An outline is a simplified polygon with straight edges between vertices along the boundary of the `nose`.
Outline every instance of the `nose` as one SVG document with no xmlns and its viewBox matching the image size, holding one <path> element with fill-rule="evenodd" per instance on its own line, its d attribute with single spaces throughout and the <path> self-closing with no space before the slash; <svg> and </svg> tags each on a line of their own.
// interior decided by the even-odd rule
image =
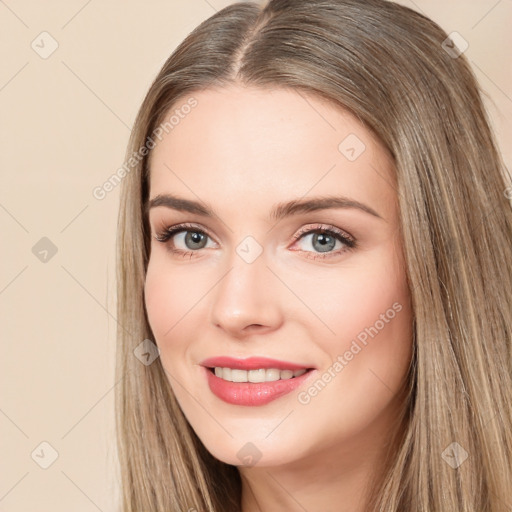
<svg viewBox="0 0 512 512">
<path fill-rule="evenodd" d="M 234 337 L 240 338 L 255 333 L 262 334 L 279 328 L 283 320 L 283 313 L 282 306 L 279 300 L 280 295 L 279 288 L 282 284 L 268 268 L 265 258 L 261 254 L 254 262 L 248 263 L 237 255 L 231 260 L 231 266 L 221 279 L 212 295 L 213 301 L 211 312 L 211 322 L 217 327 L 222 329 Z"/>
</svg>

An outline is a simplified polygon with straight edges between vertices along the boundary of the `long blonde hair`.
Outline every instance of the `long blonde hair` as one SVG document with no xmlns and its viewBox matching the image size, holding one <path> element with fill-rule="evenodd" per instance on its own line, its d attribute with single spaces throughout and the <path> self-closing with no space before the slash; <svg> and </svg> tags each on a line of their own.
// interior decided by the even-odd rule
<svg viewBox="0 0 512 512">
<path fill-rule="evenodd" d="M 236 82 L 256 87 L 283 87 L 310 92 L 352 112 L 380 137 L 394 158 L 403 243 L 414 313 L 414 348 L 405 433 L 382 482 L 369 498 L 368 511 L 463 512 L 510 512 L 512 505 L 512 210 L 507 197 L 512 189 L 492 134 L 476 81 L 464 55 L 455 55 L 444 31 L 431 20 L 403 6 L 382 0 L 272 0 L 264 6 L 245 2 L 226 7 L 199 25 L 168 58 L 152 84 L 137 115 L 126 156 L 139 155 L 172 106 L 193 96 L 194 91 Z M 123 512 L 189 511 L 240 511 L 241 481 L 237 468 L 218 461 L 206 450 L 180 410 L 158 357 L 151 365 L 142 364 L 133 352 L 144 339 L 154 340 L 145 312 L 143 288 L 150 251 L 150 232 L 144 208 L 149 190 L 148 154 L 134 160 L 133 168 L 123 177 L 118 224 L 118 352 L 116 401 L 119 457 L 121 466 Z"/>
</svg>

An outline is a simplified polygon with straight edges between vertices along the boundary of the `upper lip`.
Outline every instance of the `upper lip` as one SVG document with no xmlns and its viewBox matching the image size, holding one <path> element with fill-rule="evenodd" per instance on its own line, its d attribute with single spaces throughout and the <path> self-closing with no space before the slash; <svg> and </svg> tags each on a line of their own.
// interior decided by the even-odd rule
<svg viewBox="0 0 512 512">
<path fill-rule="evenodd" d="M 313 367 L 296 363 L 262 357 L 251 357 L 243 359 L 239 359 L 226 356 L 221 356 L 204 359 L 200 364 L 208 368 L 218 367 L 248 370 L 262 369 L 260 368 L 270 369 L 289 370 L 310 369 Z"/>
</svg>

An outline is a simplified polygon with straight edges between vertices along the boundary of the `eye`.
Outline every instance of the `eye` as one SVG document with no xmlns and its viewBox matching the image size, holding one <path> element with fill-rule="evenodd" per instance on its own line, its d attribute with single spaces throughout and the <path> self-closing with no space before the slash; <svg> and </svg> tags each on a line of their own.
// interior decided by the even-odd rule
<svg viewBox="0 0 512 512">
<path fill-rule="evenodd" d="M 206 247 L 206 242 L 209 236 L 205 231 L 191 224 L 180 224 L 165 229 L 162 233 L 157 234 L 155 237 L 156 240 L 167 245 L 168 249 L 173 253 L 184 257 L 188 256 L 193 257 L 198 250 Z M 176 245 L 180 245 L 180 244 L 185 246 L 185 248 L 176 248 Z"/>
<path fill-rule="evenodd" d="M 318 224 L 313 226 L 308 226 L 297 233 L 293 238 L 296 241 L 308 241 L 317 252 L 317 254 L 304 248 L 300 250 L 306 253 L 310 259 L 325 259 L 331 257 L 337 256 L 349 250 L 356 248 L 357 243 L 354 237 L 335 227 Z M 202 229 L 192 224 L 180 224 L 165 229 L 154 237 L 158 241 L 167 245 L 170 252 L 181 257 L 194 257 L 202 249 L 207 248 L 207 242 L 209 235 Z M 176 247 L 182 244 L 182 248 Z M 333 250 L 338 246 L 337 250 Z"/>
<path fill-rule="evenodd" d="M 325 259 L 331 257 L 338 256 L 342 253 L 356 248 L 357 244 L 356 240 L 352 236 L 333 226 L 327 226 L 318 224 L 313 227 L 306 227 L 294 236 L 294 240 L 307 241 L 304 245 L 310 244 L 317 252 L 306 257 L 313 259 Z M 300 249 L 309 254 L 312 252 L 302 249 Z M 334 250 L 338 243 L 338 250 Z"/>
</svg>

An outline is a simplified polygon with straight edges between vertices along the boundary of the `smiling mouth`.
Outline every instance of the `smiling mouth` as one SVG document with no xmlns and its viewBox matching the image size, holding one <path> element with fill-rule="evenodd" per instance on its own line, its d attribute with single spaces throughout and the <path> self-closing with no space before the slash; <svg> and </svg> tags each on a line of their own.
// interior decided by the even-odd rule
<svg viewBox="0 0 512 512">
<path fill-rule="evenodd" d="M 216 376 L 226 381 L 237 383 L 256 383 L 273 382 L 281 380 L 290 380 L 300 376 L 312 370 L 313 369 L 282 370 L 274 368 L 263 368 L 251 370 L 236 369 L 225 367 L 209 367 L 208 370 Z"/>
</svg>

